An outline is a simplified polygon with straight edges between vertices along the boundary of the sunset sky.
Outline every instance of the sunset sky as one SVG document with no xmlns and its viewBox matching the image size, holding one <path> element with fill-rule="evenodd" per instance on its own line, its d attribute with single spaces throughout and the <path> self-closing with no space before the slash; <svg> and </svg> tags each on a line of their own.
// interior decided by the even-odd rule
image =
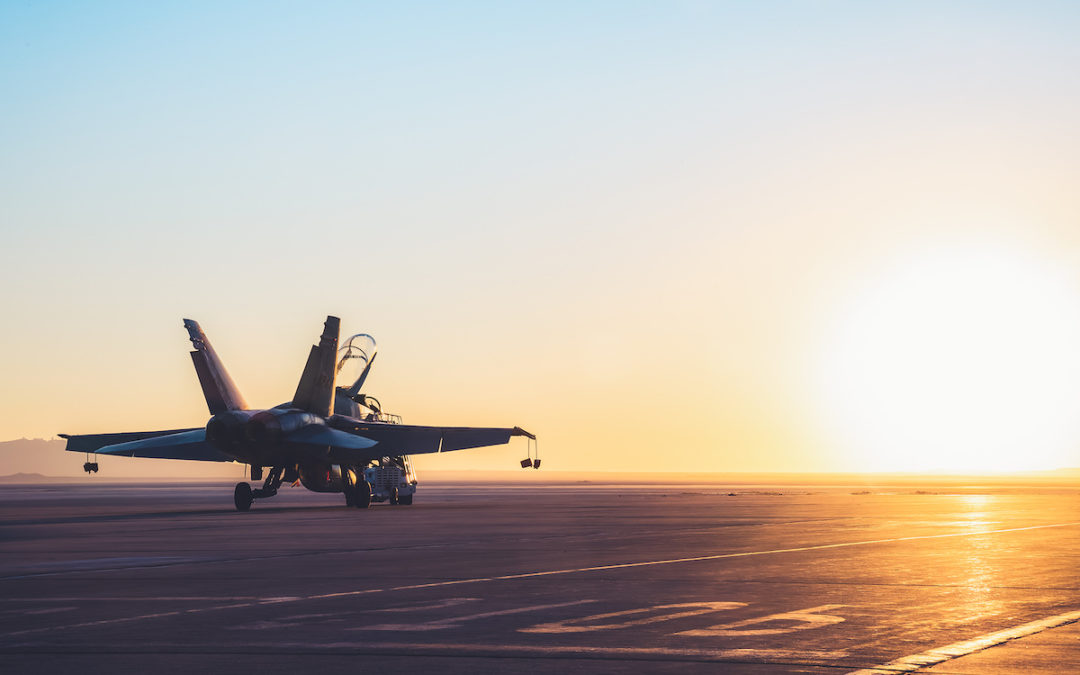
<svg viewBox="0 0 1080 675">
<path fill-rule="evenodd" d="M 289 399 L 326 314 L 341 316 L 344 334 L 373 333 L 381 352 L 366 389 L 412 424 L 520 425 L 539 434 L 546 469 L 576 471 L 990 471 L 1080 466 L 1080 8 L 1075 3 L 659 2 L 473 3 L 7 3 L 0 4 L 0 365 L 0 439 L 199 426 L 207 419 L 181 318 L 199 320 L 250 404 L 266 408 Z M 524 444 L 420 459 L 422 469 L 512 469 L 525 452 Z"/>
</svg>

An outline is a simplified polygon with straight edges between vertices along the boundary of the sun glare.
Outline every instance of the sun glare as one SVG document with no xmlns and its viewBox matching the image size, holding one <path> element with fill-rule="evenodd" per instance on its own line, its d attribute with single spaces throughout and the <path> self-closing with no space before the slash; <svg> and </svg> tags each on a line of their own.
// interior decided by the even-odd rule
<svg viewBox="0 0 1080 675">
<path fill-rule="evenodd" d="M 1069 274 L 1036 258 L 1002 247 L 948 247 L 923 253 L 883 273 L 866 285 L 845 309 L 826 344 L 818 378 L 819 403 L 829 429 L 853 454 L 853 463 L 862 470 L 984 472 L 1046 469 L 1080 465 L 1080 297 Z"/>
</svg>

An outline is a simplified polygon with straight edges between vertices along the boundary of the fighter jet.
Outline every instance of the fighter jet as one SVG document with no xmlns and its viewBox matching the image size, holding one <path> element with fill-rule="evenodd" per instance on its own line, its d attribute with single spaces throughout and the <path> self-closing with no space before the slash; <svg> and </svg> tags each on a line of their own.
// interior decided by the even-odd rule
<svg viewBox="0 0 1080 675">
<path fill-rule="evenodd" d="M 346 505 L 366 509 L 374 501 L 388 500 L 392 505 L 411 505 L 418 481 L 408 455 L 452 451 L 508 443 L 513 436 L 526 436 L 531 458 L 536 436 L 520 428 L 444 427 L 404 425 L 398 416 L 383 412 L 378 399 L 360 392 L 376 358 L 376 341 L 368 334 L 353 335 L 338 349 L 340 320 L 328 315 L 318 344 L 312 347 L 292 400 L 269 409 L 249 409 L 197 321 L 183 320 L 194 348 L 190 354 L 211 416 L 204 427 L 155 431 L 84 435 L 64 435 L 67 451 L 87 453 L 86 472 L 99 470 L 89 454 L 241 463 L 249 465 L 251 481 L 263 480 L 264 467 L 269 469 L 262 486 L 254 489 L 246 481 L 235 485 L 234 505 L 238 511 L 248 511 L 255 500 L 274 496 L 283 483 L 301 484 L 313 492 L 343 493 Z M 523 467 L 539 468 L 539 457 L 521 461 Z M 338 379 L 348 383 L 337 387 Z"/>
</svg>

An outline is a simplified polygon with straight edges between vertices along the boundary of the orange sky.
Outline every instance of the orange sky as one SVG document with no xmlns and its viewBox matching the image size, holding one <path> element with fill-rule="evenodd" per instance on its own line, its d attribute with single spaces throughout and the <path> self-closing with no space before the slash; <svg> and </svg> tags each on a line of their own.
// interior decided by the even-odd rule
<svg viewBox="0 0 1080 675">
<path fill-rule="evenodd" d="M 1080 464 L 1080 363 L 1072 340 L 1080 307 L 1080 162 L 1077 12 L 1068 6 L 925 5 L 752 8 L 620 4 L 577 8 L 403 11 L 261 9 L 257 23 L 237 8 L 163 9 L 98 18 L 99 32 L 75 30 L 82 17 L 32 9 L 0 9 L 0 62 L 0 87 L 14 94 L 0 114 L 3 231 L 0 438 L 196 426 L 207 419 L 180 318 L 199 319 L 250 403 L 267 407 L 288 399 L 326 314 L 342 316 L 344 333 L 372 332 L 381 349 L 368 389 L 409 423 L 519 425 L 539 433 L 545 465 L 562 470 L 788 471 L 1045 469 Z M 523 446 L 422 459 L 420 468 L 511 468 Z"/>
</svg>

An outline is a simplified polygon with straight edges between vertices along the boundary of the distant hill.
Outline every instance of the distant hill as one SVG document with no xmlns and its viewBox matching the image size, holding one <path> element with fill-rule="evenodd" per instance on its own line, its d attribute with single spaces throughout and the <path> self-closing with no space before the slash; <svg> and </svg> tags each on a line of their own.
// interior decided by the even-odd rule
<svg viewBox="0 0 1080 675">
<path fill-rule="evenodd" d="M 70 477 L 57 477 L 47 476 L 37 473 L 16 473 L 16 474 L 0 476 L 0 484 L 26 484 L 31 483 L 35 484 L 46 483 L 57 483 L 72 482 L 74 479 Z"/>
<path fill-rule="evenodd" d="M 76 475 L 81 469 L 81 455 L 64 452 L 65 440 L 25 439 L 0 442 L 0 474 L 39 474 L 43 476 L 59 476 Z"/>
</svg>

